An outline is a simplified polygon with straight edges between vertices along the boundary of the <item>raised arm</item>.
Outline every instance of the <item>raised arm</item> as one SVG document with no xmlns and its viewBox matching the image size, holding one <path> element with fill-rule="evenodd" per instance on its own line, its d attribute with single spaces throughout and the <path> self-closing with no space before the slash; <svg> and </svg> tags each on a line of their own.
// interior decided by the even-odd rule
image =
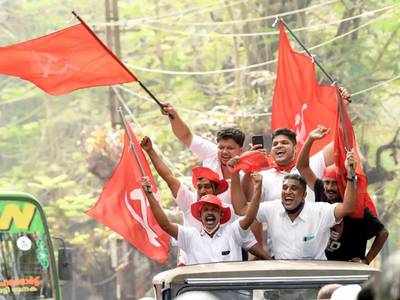
<svg viewBox="0 0 400 300">
<path fill-rule="evenodd" d="M 316 175 L 314 173 L 310 167 L 309 163 L 310 151 L 313 144 L 315 140 L 322 139 L 330 130 L 322 126 L 318 126 L 318 127 L 311 131 L 304 144 L 300 152 L 296 166 L 301 175 L 305 178 L 308 186 L 312 189 L 314 189 L 314 186 L 317 179 Z"/>
<path fill-rule="evenodd" d="M 172 130 L 175 135 L 186 147 L 190 147 L 192 140 L 193 136 L 190 129 L 186 123 L 181 119 L 179 115 L 175 109 L 172 105 L 168 103 L 164 103 L 163 111 L 169 116 L 169 118 Z"/>
<path fill-rule="evenodd" d="M 238 172 L 234 172 L 232 171 L 231 174 L 231 202 L 234 209 L 235 214 L 241 216 L 245 215 L 247 207 L 247 199 L 244 194 L 241 185 L 240 177 Z M 238 156 L 237 156 L 232 158 L 232 159 L 228 161 L 228 166 L 231 167 L 230 169 L 231 171 L 233 167 L 237 162 L 239 158 Z"/>
<path fill-rule="evenodd" d="M 170 221 L 157 200 L 155 198 L 153 192 L 152 194 L 151 185 L 149 180 L 147 177 L 143 177 L 142 180 L 142 186 L 150 205 L 150 207 L 157 222 L 163 230 L 176 239 L 177 239 L 178 235 L 178 225 Z"/>
<path fill-rule="evenodd" d="M 345 216 L 350 214 L 355 211 L 357 200 L 357 180 L 355 176 L 351 178 L 351 174 L 354 174 L 356 164 L 353 151 L 347 152 L 346 160 L 347 178 L 347 182 L 345 191 L 343 199 L 343 203 L 338 203 L 335 208 L 334 215 L 335 213 L 335 219 L 338 220 L 342 219 Z"/>
<path fill-rule="evenodd" d="M 180 181 L 176 178 L 172 172 L 153 148 L 151 139 L 147 136 L 142 139 L 141 144 L 142 147 L 148 155 L 154 166 L 157 172 L 167 184 L 174 198 L 176 198 L 178 191 L 180 187 Z"/>
<path fill-rule="evenodd" d="M 330 165 L 334 164 L 334 144 L 335 143 L 331 142 L 328 144 L 322 149 L 326 166 L 330 166 Z M 347 89 L 343 87 L 339 87 L 339 91 L 343 100 L 344 100 L 345 106 L 348 107 L 348 105 L 351 101 L 350 96 L 351 96 Z"/>
<path fill-rule="evenodd" d="M 242 229 L 247 230 L 253 222 L 257 215 L 257 214 L 259 207 L 261 195 L 262 182 L 262 178 L 261 174 L 257 173 L 252 173 L 251 176 L 254 188 L 254 192 L 250 203 L 248 206 L 246 213 L 240 220 L 239 223 Z"/>
</svg>

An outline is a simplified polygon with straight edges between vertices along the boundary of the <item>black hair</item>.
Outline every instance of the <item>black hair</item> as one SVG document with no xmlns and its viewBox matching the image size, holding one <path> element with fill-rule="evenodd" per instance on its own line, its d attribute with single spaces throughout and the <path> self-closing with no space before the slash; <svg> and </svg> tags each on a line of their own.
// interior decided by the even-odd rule
<svg viewBox="0 0 400 300">
<path fill-rule="evenodd" d="M 211 184 L 212 188 L 214 194 L 217 194 L 218 190 L 218 183 L 214 181 L 212 181 L 207 178 L 203 177 L 199 177 L 198 179 L 200 180 L 205 178 L 205 179 L 209 180 L 210 184 Z M 197 187 L 195 187 L 196 189 L 197 191 Z"/>
<path fill-rule="evenodd" d="M 277 129 L 273 132 L 271 137 L 273 142 L 273 140 L 276 136 L 283 135 L 287 137 L 295 146 L 297 142 L 296 139 L 296 133 L 290 129 L 288 128 L 280 128 L 278 129 Z"/>
<path fill-rule="evenodd" d="M 284 176 L 284 180 L 291 179 L 298 181 L 302 187 L 305 192 L 306 190 L 306 185 L 307 187 L 306 181 L 302 176 L 298 174 L 294 174 L 290 173 L 291 174 L 288 174 Z"/>
<path fill-rule="evenodd" d="M 226 128 L 219 130 L 217 133 L 217 142 L 219 142 L 221 140 L 232 139 L 241 147 L 243 147 L 244 142 L 245 138 L 245 134 L 240 130 L 236 128 Z"/>
</svg>

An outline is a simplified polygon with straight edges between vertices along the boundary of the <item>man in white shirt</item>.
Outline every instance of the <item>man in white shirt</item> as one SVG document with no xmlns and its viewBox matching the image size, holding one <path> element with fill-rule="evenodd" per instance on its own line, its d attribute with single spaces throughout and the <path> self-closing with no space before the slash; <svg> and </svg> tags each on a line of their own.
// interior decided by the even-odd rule
<svg viewBox="0 0 400 300">
<path fill-rule="evenodd" d="M 290 173 L 297 174 L 299 173 L 295 166 L 296 162 L 296 133 L 289 129 L 285 128 L 281 128 L 274 131 L 272 135 L 272 144 L 270 153 L 273 160 L 273 166 L 269 169 L 260 172 L 263 178 L 261 202 L 277 200 L 281 199 L 282 186 L 283 180 L 285 175 Z M 247 199 L 251 198 L 253 188 L 246 175 L 242 178 L 240 186 L 237 180 L 233 176 L 231 198 L 235 212 L 240 215 L 246 208 Z M 318 153 L 310 158 L 310 166 L 316 174 L 323 174 L 325 166 L 333 163 L 333 142 Z M 261 227 L 255 234 L 258 241 L 263 244 L 266 243 L 268 251 L 271 255 L 274 251 L 273 246 L 269 237 L 269 229 L 264 227 L 265 234 L 261 234 Z M 314 201 L 314 194 L 312 190 L 307 187 L 306 200 Z M 233 186 L 234 181 L 236 186 Z M 234 158 L 230 163 L 235 160 Z"/>
<path fill-rule="evenodd" d="M 196 167 L 192 169 L 192 182 L 196 192 L 194 192 L 187 186 L 179 181 L 153 148 L 150 138 L 144 137 L 141 142 L 141 146 L 145 150 L 152 162 L 157 172 L 167 184 L 173 196 L 176 203 L 183 214 L 183 225 L 195 228 L 200 232 L 202 228 L 201 222 L 194 218 L 190 210 L 192 204 L 196 202 L 202 197 L 208 194 L 219 195 L 225 192 L 228 188 L 228 184 L 226 180 L 220 178 L 218 174 L 208 168 L 202 167 Z M 253 234 L 249 234 L 244 243 L 244 249 L 256 256 L 263 259 L 269 258 L 260 243 L 258 244 Z M 186 264 L 185 253 L 179 252 L 178 264 L 182 265 Z M 231 222 L 238 217 L 234 215 L 232 205 L 226 205 L 231 211 L 232 218 L 228 221 Z"/>
<path fill-rule="evenodd" d="M 174 107 L 170 104 L 166 103 L 163 108 L 164 112 L 168 114 L 173 133 L 185 146 L 195 154 L 202 163 L 203 166 L 211 169 L 225 179 L 230 180 L 231 175 L 226 164 L 233 157 L 241 154 L 242 153 L 245 136 L 243 132 L 236 128 L 225 128 L 218 131 L 216 138 L 217 143 L 214 143 L 197 135 L 193 135 L 189 127 L 180 117 Z M 230 190 L 228 189 L 227 191 L 219 196 L 224 203 L 231 204 L 230 195 Z"/>
<path fill-rule="evenodd" d="M 245 138 L 245 134 L 237 128 L 225 128 L 218 131 L 216 138 L 217 143 L 214 143 L 197 135 L 193 135 L 189 127 L 180 117 L 174 107 L 170 103 L 165 103 L 163 109 L 164 113 L 168 114 L 172 130 L 176 137 L 202 161 L 202 165 L 211 169 L 229 182 L 232 175 L 227 164 L 228 161 L 234 157 L 240 155 L 243 151 L 243 146 Z M 232 205 L 230 183 L 229 188 L 223 193 L 219 195 L 220 199 L 226 204 Z M 258 242 L 262 243 L 261 225 L 256 222 L 252 226 L 252 230 L 255 235 Z M 253 189 L 250 185 L 248 176 L 246 178 L 245 183 L 247 187 L 245 191 L 247 199 L 251 199 L 251 194 Z M 241 215 L 243 210 L 238 211 L 234 210 L 236 214 Z"/>
<path fill-rule="evenodd" d="M 143 189 L 148 199 L 155 218 L 162 229 L 178 241 L 178 247 L 186 253 L 187 257 L 187 264 L 207 263 L 211 262 L 230 261 L 242 261 L 242 255 L 241 248 L 244 247 L 247 237 L 250 232 L 249 228 L 257 214 L 260 199 L 262 178 L 259 174 L 253 173 L 251 177 L 256 188 L 254 195 L 245 215 L 231 223 L 228 223 L 231 217 L 231 211 L 228 206 L 223 205 L 220 199 L 214 195 L 205 195 L 198 201 L 191 205 L 191 215 L 202 223 L 202 230 L 199 232 L 196 228 L 183 226 L 170 222 L 168 218 L 155 198 L 152 192 L 150 181 L 145 176 L 142 180 Z"/>
<path fill-rule="evenodd" d="M 261 172 L 263 179 L 263 192 L 262 201 L 270 201 L 280 199 L 282 182 L 285 175 L 289 173 L 299 174 L 295 164 L 296 164 L 297 151 L 296 134 L 291 130 L 286 128 L 282 128 L 274 131 L 272 135 L 272 144 L 270 153 L 275 162 L 274 168 L 269 169 Z M 333 143 L 331 143 L 322 150 L 310 158 L 310 167 L 317 176 L 322 176 L 325 168 L 333 163 Z M 307 193 L 306 200 L 314 201 L 314 194 L 312 190 L 308 188 Z"/>
<path fill-rule="evenodd" d="M 356 206 L 356 181 L 349 182 L 347 192 L 351 194 L 341 203 L 337 203 L 331 204 L 323 202 L 317 202 L 305 201 L 306 193 L 306 183 L 303 177 L 297 174 L 287 174 L 284 178 L 282 187 L 281 200 L 266 201 L 261 204 L 257 217 L 258 221 L 267 224 L 269 236 L 271 240 L 275 259 L 327 259 L 324 252 L 330 236 L 330 228 L 338 222 L 345 216 L 353 212 Z M 350 153 L 346 162 L 346 166 L 349 170 L 350 164 L 354 169 L 354 162 Z"/>
</svg>

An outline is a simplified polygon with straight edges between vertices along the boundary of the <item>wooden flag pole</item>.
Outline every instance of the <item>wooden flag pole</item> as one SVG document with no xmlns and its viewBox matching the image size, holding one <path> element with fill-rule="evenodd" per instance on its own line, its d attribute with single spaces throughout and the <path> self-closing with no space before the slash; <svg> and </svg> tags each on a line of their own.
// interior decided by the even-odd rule
<svg viewBox="0 0 400 300">
<path fill-rule="evenodd" d="M 72 13 L 88 31 L 113 58 L 120 64 L 122 68 L 132 76 L 139 84 L 144 90 L 159 106 L 163 110 L 164 106 L 147 88 L 131 71 L 127 68 L 113 52 L 103 43 L 91 29 L 78 14 L 74 11 L 72 11 Z"/>
<path fill-rule="evenodd" d="M 144 169 L 140 162 L 140 161 L 136 152 L 134 143 L 132 142 L 133 138 L 131 135 L 131 131 L 128 123 L 122 110 L 122 108 L 120 105 L 117 109 L 117 110 L 120 115 L 122 122 L 123 120 L 123 125 L 126 132 L 127 133 L 130 144 L 130 149 L 132 152 L 139 167 L 140 172 L 142 177 L 146 175 L 144 171 Z"/>
</svg>

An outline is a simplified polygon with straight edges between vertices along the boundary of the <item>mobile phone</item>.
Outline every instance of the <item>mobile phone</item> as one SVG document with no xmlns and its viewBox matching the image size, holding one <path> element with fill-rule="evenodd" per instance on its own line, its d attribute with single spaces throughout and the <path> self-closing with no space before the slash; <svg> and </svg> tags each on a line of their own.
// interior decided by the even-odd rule
<svg viewBox="0 0 400 300">
<path fill-rule="evenodd" d="M 256 145 L 261 145 L 261 148 L 264 148 L 264 140 L 263 135 L 253 135 L 251 139 L 251 142 L 253 146 Z"/>
</svg>

